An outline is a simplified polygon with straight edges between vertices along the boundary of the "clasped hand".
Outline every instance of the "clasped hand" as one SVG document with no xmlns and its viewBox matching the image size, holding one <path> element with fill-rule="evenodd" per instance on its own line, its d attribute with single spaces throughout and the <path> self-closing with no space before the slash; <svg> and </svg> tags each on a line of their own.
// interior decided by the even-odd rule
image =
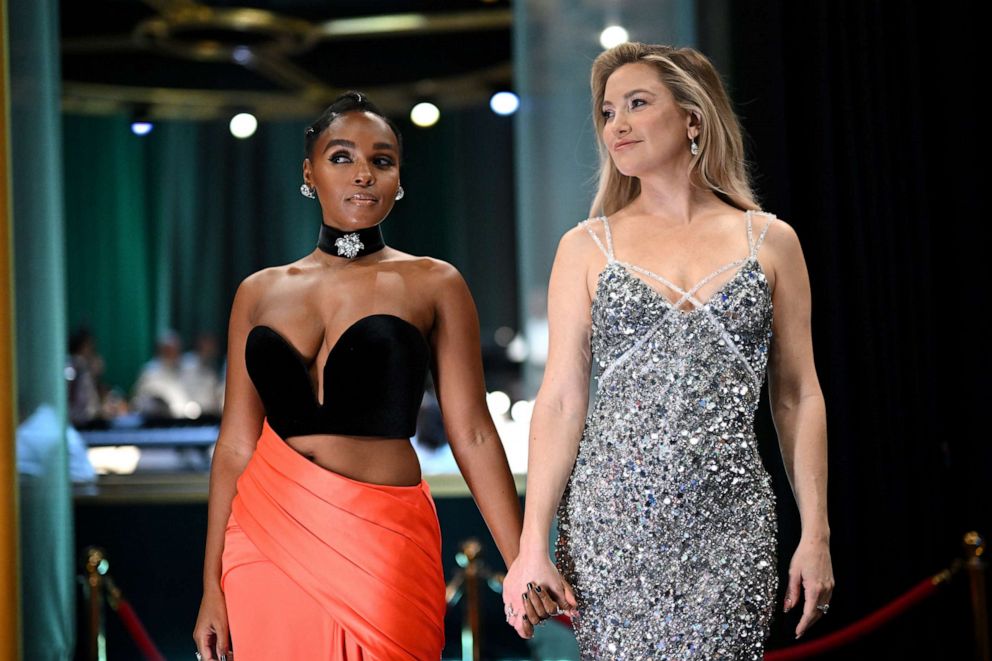
<svg viewBox="0 0 992 661">
<path fill-rule="evenodd" d="M 504 607 L 508 624 L 513 627 L 522 638 L 528 639 L 533 636 L 534 627 L 552 617 L 563 613 L 575 618 L 577 614 L 577 602 L 571 587 L 561 576 L 546 554 L 541 553 L 530 556 L 520 556 L 511 566 L 503 582 L 503 595 Z"/>
</svg>

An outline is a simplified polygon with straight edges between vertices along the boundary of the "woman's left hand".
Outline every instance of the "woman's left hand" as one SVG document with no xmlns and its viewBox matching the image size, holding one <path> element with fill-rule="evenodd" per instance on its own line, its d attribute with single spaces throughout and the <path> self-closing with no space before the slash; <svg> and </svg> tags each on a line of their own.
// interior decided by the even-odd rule
<svg viewBox="0 0 992 661">
<path fill-rule="evenodd" d="M 799 603 L 801 587 L 804 600 L 803 614 L 796 630 L 796 639 L 803 635 L 811 625 L 820 619 L 825 613 L 816 607 L 829 604 L 835 586 L 828 542 L 802 539 L 791 561 L 789 572 L 789 585 L 786 593 L 784 609 L 786 613 Z"/>
</svg>

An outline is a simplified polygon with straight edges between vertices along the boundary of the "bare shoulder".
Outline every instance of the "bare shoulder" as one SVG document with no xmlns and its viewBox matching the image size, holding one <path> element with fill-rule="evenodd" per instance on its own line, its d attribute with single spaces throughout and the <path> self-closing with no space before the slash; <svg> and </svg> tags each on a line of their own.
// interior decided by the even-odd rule
<svg viewBox="0 0 992 661">
<path fill-rule="evenodd" d="M 250 314 L 258 302 L 263 299 L 267 291 L 278 281 L 286 267 L 270 267 L 250 274 L 239 283 L 233 303 L 234 311 L 239 311 L 244 314 Z"/>
<path fill-rule="evenodd" d="M 394 251 L 395 257 L 389 261 L 400 266 L 410 276 L 422 281 L 424 286 L 449 286 L 453 283 L 464 281 L 461 274 L 455 266 L 444 260 L 435 257 L 415 255 Z"/>
<path fill-rule="evenodd" d="M 470 296 L 469 288 L 463 276 L 455 266 L 445 260 L 428 256 L 413 255 L 394 250 L 389 262 L 402 269 L 405 278 L 409 278 L 408 282 L 418 290 L 431 292 L 430 298 L 434 300 L 435 304 L 451 299 L 463 299 Z"/>
<path fill-rule="evenodd" d="M 762 230 L 765 234 L 763 244 L 777 258 L 786 258 L 790 255 L 794 256 L 797 252 L 801 252 L 799 237 L 791 224 L 778 216 L 761 214 L 761 226 L 756 221 L 754 229 L 756 238 Z M 767 229 L 764 228 L 767 222 Z"/>
<path fill-rule="evenodd" d="M 755 241 L 762 231 L 765 235 L 758 254 L 763 262 L 769 263 L 773 288 L 779 276 L 785 276 L 795 280 L 796 275 L 805 268 L 805 263 L 799 237 L 791 224 L 778 216 L 761 214 L 756 216 L 762 220 L 760 226 L 756 220 L 754 227 Z"/>
<path fill-rule="evenodd" d="M 605 259 L 605 255 L 601 249 L 597 247 L 597 239 L 605 251 L 610 239 L 606 235 L 605 226 L 603 222 L 595 218 L 583 220 L 573 227 L 564 232 L 559 241 L 556 262 L 567 264 L 581 264 L 588 267 L 595 262 L 601 262 Z"/>
</svg>

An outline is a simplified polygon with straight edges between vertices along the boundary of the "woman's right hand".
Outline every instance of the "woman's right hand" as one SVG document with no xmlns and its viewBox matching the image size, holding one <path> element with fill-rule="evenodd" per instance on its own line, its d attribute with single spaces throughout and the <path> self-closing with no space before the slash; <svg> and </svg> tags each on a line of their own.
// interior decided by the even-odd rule
<svg viewBox="0 0 992 661">
<path fill-rule="evenodd" d="M 204 592 L 193 635 L 198 652 L 204 661 L 233 661 L 233 653 L 231 653 L 227 613 L 223 594 L 219 587 Z"/>
<path fill-rule="evenodd" d="M 545 552 L 528 552 L 521 549 L 521 553 L 512 564 L 503 582 L 503 598 L 505 610 L 512 608 L 513 615 L 506 620 L 522 638 L 532 638 L 534 626 L 549 617 L 556 611 L 565 613 L 572 617 L 577 615 L 577 602 L 571 587 L 559 573 Z"/>
</svg>

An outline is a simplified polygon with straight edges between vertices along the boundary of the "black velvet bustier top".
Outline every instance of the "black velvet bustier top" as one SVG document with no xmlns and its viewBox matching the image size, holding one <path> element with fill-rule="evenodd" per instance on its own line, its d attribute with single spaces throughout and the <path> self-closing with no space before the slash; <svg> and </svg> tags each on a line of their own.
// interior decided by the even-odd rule
<svg viewBox="0 0 992 661">
<path fill-rule="evenodd" d="M 318 404 L 304 359 L 296 349 L 276 331 L 264 325 L 253 327 L 247 338 L 245 359 L 248 373 L 263 403 L 269 425 L 282 438 L 318 434 L 331 434 L 401 438 L 415 435 L 419 409 L 423 396 L 430 354 L 429 345 L 417 327 L 402 318 L 388 314 L 374 314 L 359 319 L 346 329 L 328 355 L 323 374 L 323 404 Z"/>
</svg>

